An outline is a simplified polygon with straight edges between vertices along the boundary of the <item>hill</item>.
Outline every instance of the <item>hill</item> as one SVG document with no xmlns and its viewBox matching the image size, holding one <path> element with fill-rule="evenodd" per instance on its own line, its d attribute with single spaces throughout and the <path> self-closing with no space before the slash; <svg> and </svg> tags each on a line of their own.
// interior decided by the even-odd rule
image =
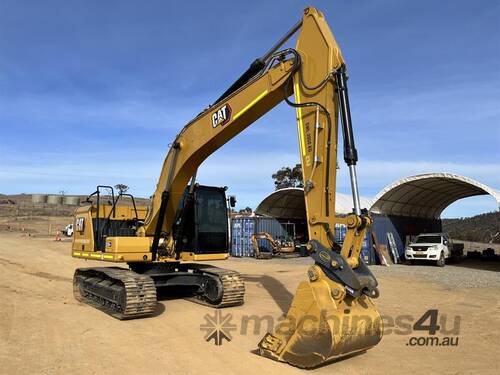
<svg viewBox="0 0 500 375">
<path fill-rule="evenodd" d="M 59 217 L 63 217 L 72 216 L 78 204 L 61 204 L 40 203 L 36 203 L 32 201 L 33 195 L 31 194 L 24 194 L 8 195 L 0 194 L 0 217 L 26 217 L 36 216 Z M 147 206 L 150 204 L 150 200 L 145 198 L 135 198 L 136 205 L 141 206 Z M 128 197 L 125 197 L 119 200 L 119 205 L 131 205 L 132 203 Z M 110 204 L 111 197 L 106 195 L 101 195 L 101 203 Z M 79 198 L 79 205 L 85 204 L 86 196 L 80 195 L 76 195 L 72 196 Z M 95 195 L 92 200 L 96 201 Z"/>
<path fill-rule="evenodd" d="M 500 211 L 496 211 L 478 215 L 469 218 L 447 219 L 442 219 L 442 225 L 443 231 L 449 233 L 452 238 L 467 241 L 488 243 L 493 239 L 493 243 L 500 243 Z"/>
</svg>

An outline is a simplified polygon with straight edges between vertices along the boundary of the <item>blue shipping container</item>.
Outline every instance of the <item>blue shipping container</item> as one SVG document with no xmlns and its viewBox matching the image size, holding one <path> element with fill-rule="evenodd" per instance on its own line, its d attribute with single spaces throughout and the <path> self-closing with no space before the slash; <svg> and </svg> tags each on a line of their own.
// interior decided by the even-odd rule
<svg viewBox="0 0 500 375">
<path fill-rule="evenodd" d="M 274 239 L 286 239 L 290 237 L 283 225 L 275 219 L 264 217 L 239 217 L 231 219 L 231 255 L 238 257 L 254 257 L 254 252 L 251 240 L 252 234 L 263 232 L 266 232 L 272 235 Z M 268 241 L 259 239 L 258 242 L 263 251 L 271 251 Z"/>
<path fill-rule="evenodd" d="M 253 248 L 251 242 L 251 235 L 255 233 L 255 222 L 253 218 L 249 217 L 244 217 L 240 218 L 235 218 L 231 220 L 231 253 L 233 256 L 242 257 L 246 256 L 249 257 L 254 256 Z"/>
<path fill-rule="evenodd" d="M 231 220 L 231 255 L 238 257 L 253 257 L 254 253 L 251 238 L 252 234 L 262 232 L 266 232 L 272 235 L 276 239 L 286 240 L 290 238 L 293 233 L 288 232 L 294 229 L 289 223 L 281 223 L 275 219 L 264 217 L 236 217 Z M 368 231 L 363 242 L 361 254 L 361 258 L 368 264 L 375 264 L 375 257 L 372 248 L 371 236 Z M 335 229 L 335 241 L 341 246 L 344 239 L 348 228 L 342 224 L 336 224 Z M 269 244 L 266 240 L 258 240 L 258 244 L 265 251 L 271 251 Z"/>
</svg>

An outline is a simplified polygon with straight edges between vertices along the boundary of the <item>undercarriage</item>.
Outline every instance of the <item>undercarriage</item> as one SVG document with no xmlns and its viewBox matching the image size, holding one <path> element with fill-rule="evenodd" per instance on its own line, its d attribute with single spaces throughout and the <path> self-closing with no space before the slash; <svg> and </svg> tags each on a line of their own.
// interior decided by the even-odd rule
<svg viewBox="0 0 500 375">
<path fill-rule="evenodd" d="M 181 292 L 185 298 L 191 301 L 216 308 L 221 308 L 240 305 L 244 302 L 245 286 L 240 274 L 234 271 L 203 264 L 170 262 L 161 263 L 133 263 L 129 264 L 130 269 L 111 267 L 81 268 L 76 270 L 73 281 L 75 298 L 81 302 L 88 304 L 120 320 L 138 318 L 150 316 L 156 312 L 157 296 L 159 292 L 168 294 L 169 290 L 175 290 L 176 294 Z"/>
</svg>

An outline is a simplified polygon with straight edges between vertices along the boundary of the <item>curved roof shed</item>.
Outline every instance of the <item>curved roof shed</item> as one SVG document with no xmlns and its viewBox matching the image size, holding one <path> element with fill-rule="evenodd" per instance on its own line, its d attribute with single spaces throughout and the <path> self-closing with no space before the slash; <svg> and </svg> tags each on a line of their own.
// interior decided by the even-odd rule
<svg viewBox="0 0 500 375">
<path fill-rule="evenodd" d="M 370 211 L 376 213 L 390 215 L 427 218 L 439 218 L 443 210 L 454 202 L 463 198 L 480 195 L 485 195 L 490 194 L 500 207 L 500 192 L 477 181 L 470 178 L 455 174 L 449 173 L 428 173 L 403 178 L 389 185 L 379 192 L 374 199 Z"/>
<path fill-rule="evenodd" d="M 451 204 L 463 198 L 480 195 L 491 195 L 500 207 L 500 191 L 467 177 L 450 173 L 428 173 L 402 178 L 381 190 L 373 200 L 361 196 L 361 207 L 369 209 L 370 212 L 394 216 L 402 216 L 434 219 L 439 218 L 443 210 Z M 303 188 L 286 188 L 275 191 L 269 195 L 260 203 L 255 212 L 258 214 L 282 219 L 295 220 L 301 220 L 306 218 L 304 195 Z M 346 194 L 336 193 L 336 214 L 348 214 L 352 212 L 352 197 Z"/>
<path fill-rule="evenodd" d="M 290 220 L 302 220 L 306 218 L 305 202 L 304 197 L 304 192 L 302 188 L 283 188 L 275 191 L 267 196 L 258 206 L 255 211 L 256 214 Z M 336 195 L 336 214 L 348 214 L 353 212 L 353 204 L 352 197 L 349 195 L 338 193 Z M 371 199 L 360 197 L 362 208 L 369 208 L 371 205 Z"/>
</svg>

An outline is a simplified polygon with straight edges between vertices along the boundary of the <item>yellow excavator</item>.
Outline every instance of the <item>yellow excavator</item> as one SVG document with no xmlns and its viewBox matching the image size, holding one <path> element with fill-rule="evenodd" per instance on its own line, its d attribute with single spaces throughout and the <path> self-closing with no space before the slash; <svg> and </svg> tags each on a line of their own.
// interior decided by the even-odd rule
<svg viewBox="0 0 500 375">
<path fill-rule="evenodd" d="M 259 232 L 251 235 L 251 238 L 250 238 L 254 252 L 254 257 L 257 259 L 270 259 L 274 256 L 279 256 L 283 257 L 292 256 L 297 256 L 301 255 L 296 251 L 295 243 L 292 241 L 283 241 L 275 240 L 272 235 L 266 232 Z M 259 240 L 264 241 L 270 245 L 270 251 L 261 251 L 259 244 Z"/>
<path fill-rule="evenodd" d="M 360 207 L 356 170 L 357 154 L 354 142 L 348 96 L 346 66 L 341 52 L 322 13 L 308 6 L 299 22 L 266 53 L 255 61 L 216 101 L 187 124 L 175 138 L 164 162 L 157 185 L 149 207 L 138 207 L 132 197 L 112 192 L 104 196 L 101 191 L 112 189 L 100 186 L 89 198 L 89 205 L 76 209 L 72 257 L 120 263 L 129 267 L 98 267 L 76 269 L 74 277 L 74 292 L 77 299 L 120 319 L 145 317 L 154 313 L 157 302 L 157 290 L 168 288 L 187 291 L 193 301 L 219 308 L 243 304 L 245 286 L 239 273 L 199 262 L 221 260 L 228 258 L 227 221 L 224 188 L 206 187 L 196 184 L 196 170 L 206 158 L 271 109 L 283 101 L 296 110 L 300 155 L 302 166 L 309 238 L 307 249 L 314 262 L 307 272 L 307 280 L 300 283 L 286 315 L 274 332 L 267 333 L 257 346 L 260 355 L 303 368 L 316 367 L 329 361 L 365 351 L 378 343 L 383 335 L 381 319 L 371 299 L 379 296 L 376 279 L 360 258 L 361 245 L 371 221 L 367 211 Z M 353 213 L 345 217 L 336 217 L 335 207 L 338 120 L 339 116 L 343 135 L 343 155 L 349 169 L 353 198 Z M 335 223 L 345 224 L 348 230 L 341 247 L 334 242 Z M 297 32 L 296 48 L 279 49 Z"/>
</svg>

